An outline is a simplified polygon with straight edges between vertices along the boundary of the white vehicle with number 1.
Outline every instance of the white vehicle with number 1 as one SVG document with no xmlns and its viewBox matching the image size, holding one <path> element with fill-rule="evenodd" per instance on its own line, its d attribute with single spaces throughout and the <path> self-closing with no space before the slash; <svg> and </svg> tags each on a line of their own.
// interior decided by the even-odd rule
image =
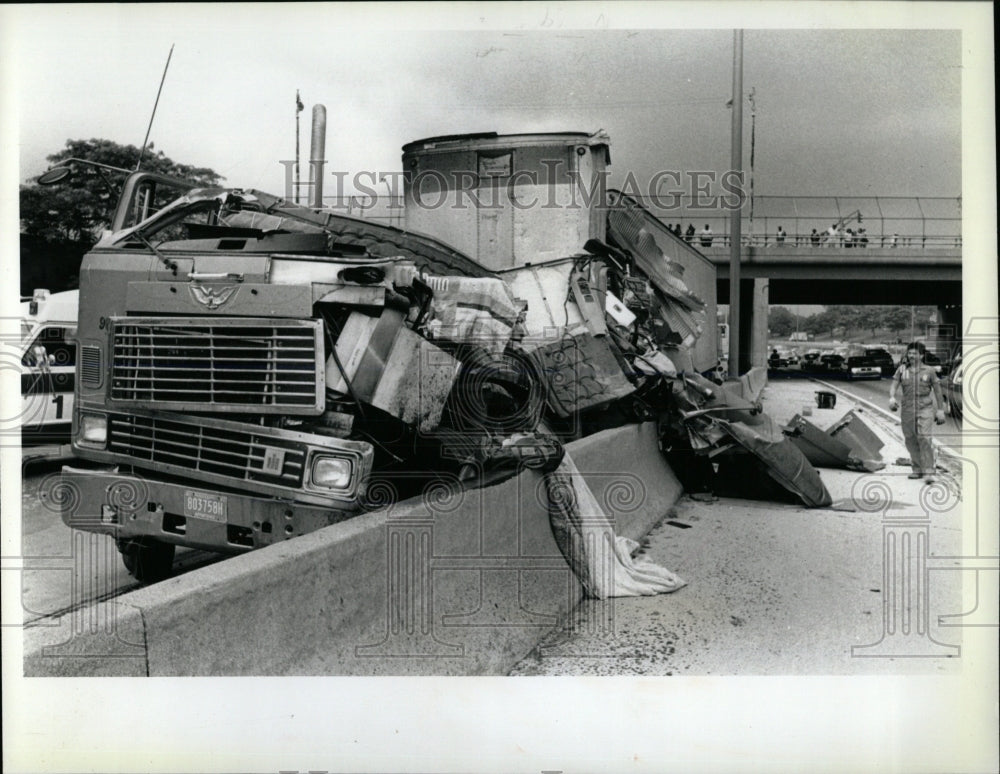
<svg viewBox="0 0 1000 774">
<path fill-rule="evenodd" d="M 76 358 L 76 344 L 71 340 L 76 329 L 79 292 L 74 290 L 51 294 L 46 290 L 36 290 L 31 298 L 21 303 L 21 345 L 20 354 L 22 409 L 21 418 L 22 438 L 25 443 L 43 442 L 47 443 L 69 441 L 73 411 Z"/>
</svg>

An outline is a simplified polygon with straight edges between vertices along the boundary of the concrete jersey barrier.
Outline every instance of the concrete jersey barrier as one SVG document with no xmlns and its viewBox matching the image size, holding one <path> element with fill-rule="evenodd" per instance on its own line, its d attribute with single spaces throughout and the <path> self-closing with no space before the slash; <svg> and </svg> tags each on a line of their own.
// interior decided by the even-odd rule
<svg viewBox="0 0 1000 774">
<path fill-rule="evenodd" d="M 581 588 L 562 556 L 550 531 L 544 476 L 528 470 L 493 487 L 464 491 L 433 488 L 422 497 L 386 507 L 297 538 L 208 566 L 64 616 L 58 626 L 25 629 L 25 672 L 27 676 L 68 675 L 453 675 L 504 674 L 581 600 Z M 639 540 L 665 515 L 681 494 L 681 486 L 658 449 L 655 422 L 607 430 L 569 444 L 567 449 L 620 534 Z"/>
</svg>

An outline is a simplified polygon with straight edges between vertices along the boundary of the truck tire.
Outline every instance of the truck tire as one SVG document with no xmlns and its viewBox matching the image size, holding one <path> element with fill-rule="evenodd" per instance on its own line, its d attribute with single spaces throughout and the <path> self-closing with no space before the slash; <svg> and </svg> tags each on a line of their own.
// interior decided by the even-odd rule
<svg viewBox="0 0 1000 774">
<path fill-rule="evenodd" d="M 175 545 L 148 538 L 136 538 L 117 541 L 117 547 L 122 556 L 123 563 L 130 574 L 142 584 L 151 584 L 167 578 L 172 574 L 172 568 L 175 550 Z"/>
</svg>

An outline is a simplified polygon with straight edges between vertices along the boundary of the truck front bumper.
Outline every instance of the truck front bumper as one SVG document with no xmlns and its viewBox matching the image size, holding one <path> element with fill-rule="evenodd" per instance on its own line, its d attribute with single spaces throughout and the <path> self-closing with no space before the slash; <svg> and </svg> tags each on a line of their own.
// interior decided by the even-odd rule
<svg viewBox="0 0 1000 774">
<path fill-rule="evenodd" d="M 62 470 L 63 502 L 62 519 L 71 528 L 111 535 L 117 539 L 146 537 L 169 543 L 221 553 L 240 553 L 301 535 L 358 514 L 359 509 L 339 510 L 222 490 L 196 483 L 178 483 L 142 476 L 113 467 L 93 470 L 64 466 Z"/>
</svg>

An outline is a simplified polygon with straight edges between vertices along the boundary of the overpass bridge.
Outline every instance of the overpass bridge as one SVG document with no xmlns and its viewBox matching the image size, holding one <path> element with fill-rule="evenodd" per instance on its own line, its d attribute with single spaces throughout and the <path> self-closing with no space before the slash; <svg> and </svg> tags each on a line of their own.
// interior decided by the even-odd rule
<svg viewBox="0 0 1000 774">
<path fill-rule="evenodd" d="M 793 304 L 910 304 L 948 306 L 961 303 L 962 225 L 960 197 L 843 196 L 756 196 L 743 207 L 741 244 L 741 278 L 767 280 L 770 303 Z M 730 249 L 729 212 L 717 207 L 707 208 L 688 197 L 675 210 L 658 210 L 647 201 L 647 208 L 673 233 L 717 265 L 720 303 L 728 302 Z M 706 224 L 712 232 L 710 236 L 702 233 Z"/>
<path fill-rule="evenodd" d="M 740 251 L 740 371 L 765 362 L 767 343 L 767 312 L 769 304 L 933 305 L 939 308 L 939 321 L 958 333 L 961 329 L 962 275 L 961 199 L 954 197 L 754 197 L 751 218 L 744 206 Z M 717 303 L 730 303 L 730 256 L 729 211 L 695 206 L 689 199 L 684 207 L 660 212 L 649 202 L 644 202 L 656 220 L 655 231 L 679 250 L 696 250 L 717 267 Z"/>
<path fill-rule="evenodd" d="M 962 247 L 927 247 L 909 246 L 894 248 L 819 248 L 773 244 L 760 246 L 742 245 L 741 250 L 740 275 L 743 280 L 764 280 L 767 284 L 769 304 L 814 304 L 933 305 L 941 307 L 960 305 L 962 300 Z M 730 250 L 727 240 L 713 240 L 713 246 L 696 248 L 717 267 L 718 303 L 729 303 Z"/>
</svg>

